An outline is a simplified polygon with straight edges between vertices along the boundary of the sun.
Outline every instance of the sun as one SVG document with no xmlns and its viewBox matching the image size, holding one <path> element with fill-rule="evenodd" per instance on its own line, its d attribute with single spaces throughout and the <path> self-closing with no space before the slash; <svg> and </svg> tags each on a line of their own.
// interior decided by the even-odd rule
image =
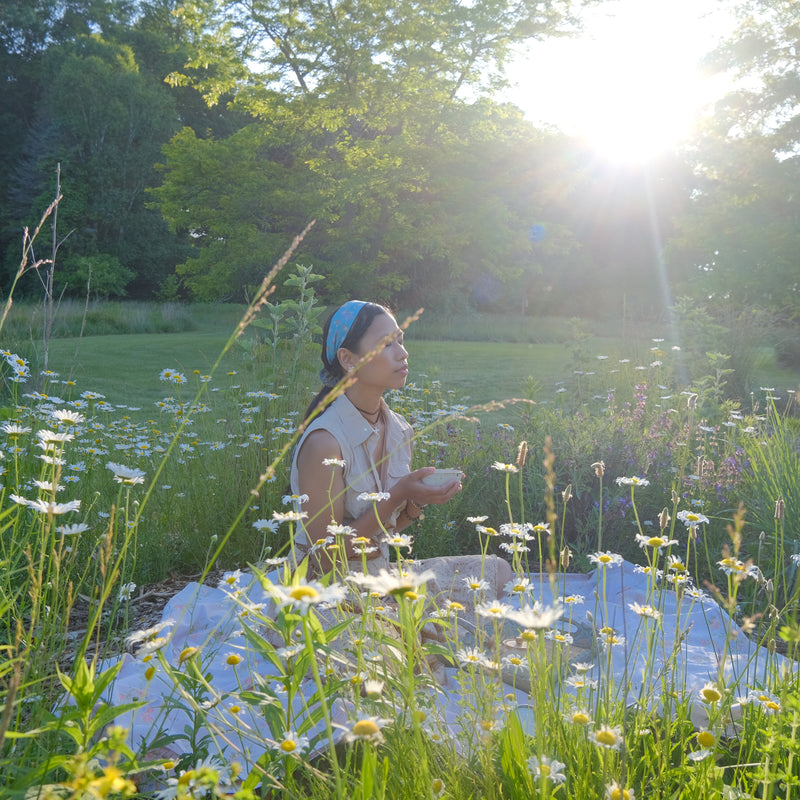
<svg viewBox="0 0 800 800">
<path fill-rule="evenodd" d="M 583 140 L 601 156 L 613 162 L 641 163 L 677 146 L 690 135 L 695 121 L 707 105 L 722 92 L 724 78 L 704 75 L 698 63 L 733 22 L 705 11 L 705 0 L 618 0 L 587 16 L 584 35 L 577 39 L 557 39 L 537 44 L 510 71 L 513 88 L 507 97 L 522 109 L 531 121 L 549 123 Z"/>
</svg>

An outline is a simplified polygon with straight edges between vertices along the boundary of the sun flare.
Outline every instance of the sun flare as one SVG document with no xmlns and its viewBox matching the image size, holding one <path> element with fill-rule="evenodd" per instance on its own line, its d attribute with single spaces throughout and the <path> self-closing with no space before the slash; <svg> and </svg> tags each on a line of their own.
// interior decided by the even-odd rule
<svg viewBox="0 0 800 800">
<path fill-rule="evenodd" d="M 692 0 L 643 3 L 639 0 L 620 0 L 608 10 L 587 16 L 585 34 L 578 39 L 549 41 L 535 45 L 516 65 L 510 78 L 515 85 L 509 96 L 533 122 L 548 122 L 585 141 L 599 155 L 615 162 L 642 162 L 672 148 L 688 137 L 699 114 L 721 90 L 722 79 L 703 74 L 698 61 L 712 48 L 729 21 L 701 11 L 705 4 Z"/>
</svg>

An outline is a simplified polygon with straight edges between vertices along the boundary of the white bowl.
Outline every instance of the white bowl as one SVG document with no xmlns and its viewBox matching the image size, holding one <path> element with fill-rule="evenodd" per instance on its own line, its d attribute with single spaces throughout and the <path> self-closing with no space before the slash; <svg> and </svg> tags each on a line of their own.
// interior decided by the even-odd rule
<svg viewBox="0 0 800 800">
<path fill-rule="evenodd" d="M 434 473 L 429 474 L 422 479 L 423 483 L 429 486 L 436 487 L 442 486 L 451 483 L 455 480 L 460 480 L 464 474 L 460 469 L 441 469 L 437 468 Z"/>
</svg>

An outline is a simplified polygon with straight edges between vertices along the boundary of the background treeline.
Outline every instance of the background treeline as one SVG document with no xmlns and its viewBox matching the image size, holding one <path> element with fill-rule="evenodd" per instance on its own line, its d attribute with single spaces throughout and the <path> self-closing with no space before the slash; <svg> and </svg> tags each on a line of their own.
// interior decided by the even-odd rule
<svg viewBox="0 0 800 800">
<path fill-rule="evenodd" d="M 55 295 L 172 300 L 244 300 L 297 232 L 316 220 L 298 255 L 326 279 L 317 292 L 328 303 L 356 293 L 387 300 L 399 306 L 457 311 L 472 307 L 591 317 L 609 314 L 664 317 L 677 303 L 685 316 L 695 312 L 730 325 L 744 313 L 788 331 L 800 306 L 800 156 L 799 5 L 788 0 L 737 2 L 741 25 L 735 37 L 709 56 L 709 67 L 741 76 L 740 89 L 720 102 L 689 147 L 643 166 L 623 168 L 599 161 L 586 146 L 553 130 L 536 129 L 515 107 L 496 100 L 504 64 L 516 49 L 573 30 L 579 5 L 562 0 L 454 4 L 446 0 L 374 0 L 284 3 L 263 0 L 2 0 L 0 19 L 0 286 L 6 290 L 19 267 L 22 229 L 34 226 L 61 184 L 56 232 L 37 239 L 38 257 L 56 256 Z M 40 292 L 36 272 L 18 286 L 21 294 Z M 788 354 L 796 337 L 780 334 Z"/>
</svg>

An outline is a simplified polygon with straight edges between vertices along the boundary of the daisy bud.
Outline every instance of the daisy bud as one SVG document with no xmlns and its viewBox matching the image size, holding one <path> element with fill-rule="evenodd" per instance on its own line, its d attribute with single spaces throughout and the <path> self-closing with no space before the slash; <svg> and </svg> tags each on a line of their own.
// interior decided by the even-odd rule
<svg viewBox="0 0 800 800">
<path fill-rule="evenodd" d="M 599 461 L 592 464 L 591 466 L 594 471 L 597 477 L 603 477 L 605 470 L 605 465 L 603 461 Z"/>
<path fill-rule="evenodd" d="M 572 493 L 572 485 L 569 483 L 562 493 L 562 499 L 565 504 L 571 499 Z"/>
<path fill-rule="evenodd" d="M 696 393 L 693 393 L 688 396 L 687 401 L 687 406 L 690 410 L 694 410 L 697 404 L 698 396 Z"/>
<path fill-rule="evenodd" d="M 528 452 L 528 447 L 527 442 L 523 440 L 520 444 L 518 448 L 517 458 L 515 463 L 518 468 L 522 468 L 525 464 Z"/>
<path fill-rule="evenodd" d="M 667 506 L 662 511 L 659 516 L 659 524 L 662 531 L 666 529 L 671 519 Z"/>
<path fill-rule="evenodd" d="M 572 557 L 572 553 L 568 547 L 565 547 L 560 554 L 560 564 L 563 569 L 567 569 L 569 566 Z"/>
</svg>

